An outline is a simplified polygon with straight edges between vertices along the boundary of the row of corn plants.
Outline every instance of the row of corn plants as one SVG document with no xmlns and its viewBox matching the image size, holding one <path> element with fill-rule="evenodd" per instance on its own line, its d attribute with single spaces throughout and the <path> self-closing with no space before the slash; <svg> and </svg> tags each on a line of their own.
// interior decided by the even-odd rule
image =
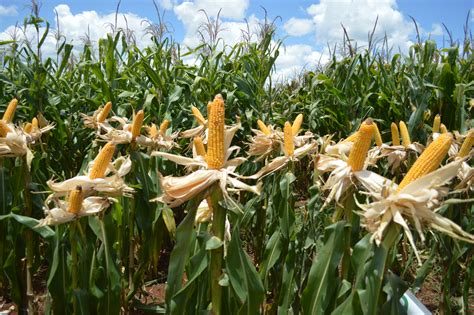
<svg viewBox="0 0 474 315">
<path fill-rule="evenodd" d="M 359 50 L 340 57 L 333 56 L 329 63 L 288 83 L 273 83 L 271 75 L 281 47 L 272 25 L 263 25 L 256 42 L 246 41 L 224 50 L 205 44 L 185 54 L 169 37 L 154 38 L 154 45 L 140 51 L 123 30 L 114 32 L 94 45 L 86 44 L 81 53 L 59 37 L 56 57 L 42 57 L 40 53 L 48 27 L 36 42 L 4 41 L 0 74 L 0 231 L 0 295 L 16 304 L 21 313 L 87 314 L 102 312 L 109 314 L 143 312 L 176 314 L 209 312 L 215 314 L 254 313 L 352 314 L 405 313 L 401 299 L 407 288 L 417 292 L 431 273 L 443 274 L 438 283 L 439 309 L 446 313 L 468 312 L 472 305 L 474 229 L 472 199 L 473 170 L 471 161 L 474 138 L 470 113 L 474 96 L 472 45 L 470 41 L 461 48 L 438 49 L 433 41 L 417 42 L 406 55 Z M 148 288 L 164 283 L 163 296 L 150 295 Z M 44 21 L 32 18 L 24 24 L 39 28 Z M 199 60 L 193 66 L 182 61 L 189 57 Z"/>
</svg>

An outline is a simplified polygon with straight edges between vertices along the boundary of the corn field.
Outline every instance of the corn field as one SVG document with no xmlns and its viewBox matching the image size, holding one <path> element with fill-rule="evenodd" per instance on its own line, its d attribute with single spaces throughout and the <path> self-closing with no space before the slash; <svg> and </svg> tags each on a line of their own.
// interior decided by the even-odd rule
<svg viewBox="0 0 474 315">
<path fill-rule="evenodd" d="M 257 41 L 245 41 L 221 50 L 217 39 L 186 52 L 168 36 L 153 34 L 154 45 L 140 50 L 124 30 L 115 30 L 95 45 L 86 43 L 81 51 L 59 38 L 55 56 L 42 56 L 41 48 L 47 33 L 38 35 L 38 41 L 0 41 L 0 280 L 0 305 L 13 305 L 15 312 L 54 314 L 403 314 L 408 312 L 402 296 L 410 290 L 434 311 L 444 314 L 468 314 L 474 310 L 474 171 L 473 166 L 474 48 L 472 39 L 467 35 L 462 44 L 440 49 L 432 40 L 417 41 L 406 54 L 395 53 L 383 46 L 355 49 L 349 41 L 341 43 L 340 52 L 333 52 L 329 62 L 286 83 L 274 81 L 272 75 L 283 43 L 275 37 L 274 25 L 263 25 Z M 44 21 L 32 17 L 27 23 L 38 28 Z M 191 56 L 199 60 L 191 65 L 182 61 Z"/>
</svg>

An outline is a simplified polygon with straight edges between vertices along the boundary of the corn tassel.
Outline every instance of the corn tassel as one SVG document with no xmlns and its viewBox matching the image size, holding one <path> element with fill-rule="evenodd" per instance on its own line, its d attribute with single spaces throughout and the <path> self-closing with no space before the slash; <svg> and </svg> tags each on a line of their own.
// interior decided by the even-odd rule
<svg viewBox="0 0 474 315">
<path fill-rule="evenodd" d="M 266 126 L 264 122 L 259 119 L 257 122 L 259 129 L 266 135 L 270 135 L 271 133 L 270 129 Z"/>
<path fill-rule="evenodd" d="M 224 162 L 225 155 L 224 148 L 224 127 L 225 111 L 224 102 L 221 96 L 217 95 L 212 103 L 208 105 L 208 148 L 206 157 L 206 161 L 209 169 L 219 169 L 223 166 Z"/>
<path fill-rule="evenodd" d="M 24 127 L 24 129 L 23 127 L 24 132 L 29 133 L 31 133 L 33 126 L 31 123 L 27 123 Z"/>
<path fill-rule="evenodd" d="M 439 133 L 441 121 L 440 115 L 438 114 L 437 114 L 434 119 L 432 130 L 433 133 Z"/>
<path fill-rule="evenodd" d="M 373 123 L 372 119 L 368 118 L 361 125 L 357 133 L 357 135 L 352 148 L 350 152 L 348 160 L 348 164 L 351 168 L 353 172 L 359 171 L 363 169 L 367 154 L 371 144 L 372 138 L 375 132 Z"/>
<path fill-rule="evenodd" d="M 193 105 L 191 109 L 193 114 L 200 125 L 205 125 L 206 121 L 205 119 L 198 108 L 194 106 Z"/>
<path fill-rule="evenodd" d="M 292 127 L 292 132 L 295 137 L 299 132 L 300 131 L 303 120 L 303 114 L 299 114 L 294 121 Z"/>
<path fill-rule="evenodd" d="M 407 127 L 404 121 L 400 121 L 399 126 L 400 124 L 400 131 L 402 139 L 403 145 L 406 147 L 411 144 L 410 135 L 409 135 Z"/>
<path fill-rule="evenodd" d="M 342 143 L 353 142 L 354 142 L 357 137 L 357 132 L 355 132 L 342 141 Z"/>
<path fill-rule="evenodd" d="M 293 156 L 294 154 L 294 138 L 292 125 L 288 122 L 285 122 L 284 129 L 284 146 L 285 152 L 287 156 Z"/>
<path fill-rule="evenodd" d="M 38 129 L 39 127 L 39 123 L 37 118 L 35 116 L 32 120 L 32 125 L 33 129 Z"/>
<path fill-rule="evenodd" d="M 204 157 L 206 157 L 206 150 L 203 143 L 202 139 L 200 136 L 196 136 L 193 140 L 194 145 L 197 155 Z"/>
<path fill-rule="evenodd" d="M 142 110 L 140 110 L 135 116 L 133 120 L 132 129 L 132 139 L 136 139 L 140 134 L 144 118 L 144 111 Z"/>
<path fill-rule="evenodd" d="M 415 162 L 407 173 L 398 187 L 397 191 L 399 191 L 412 182 L 417 179 L 437 169 L 447 154 L 451 145 L 453 137 L 450 133 L 442 134 L 427 147 Z"/>
<path fill-rule="evenodd" d="M 447 133 L 448 131 L 446 126 L 442 123 L 440 125 L 440 130 L 442 134 Z"/>
<path fill-rule="evenodd" d="M 113 157 L 115 150 L 115 146 L 112 142 L 108 142 L 101 150 L 94 161 L 89 177 L 90 179 L 103 178 L 107 169 L 107 168 Z"/>
<path fill-rule="evenodd" d="M 82 207 L 83 198 L 82 187 L 80 186 L 76 186 L 76 188 L 70 192 L 69 199 L 69 204 L 68 209 L 67 211 L 76 215 L 79 213 Z"/>
<path fill-rule="evenodd" d="M 10 102 L 4 114 L 2 119 L 7 123 L 8 123 L 12 122 L 15 112 L 16 108 L 18 104 L 18 100 L 15 98 L 13 98 Z"/>
<path fill-rule="evenodd" d="M 474 129 L 472 129 L 467 135 L 458 153 L 458 157 L 463 158 L 469 154 L 471 150 L 474 143 Z"/>
<path fill-rule="evenodd" d="M 160 131 L 159 131 L 162 136 L 164 136 L 166 134 L 166 130 L 168 129 L 170 122 L 170 121 L 166 119 L 161 123 L 160 127 Z"/>
<path fill-rule="evenodd" d="M 11 131 L 9 127 L 7 125 L 5 121 L 1 120 L 0 121 L 0 137 L 6 137 L 7 133 Z"/>
<path fill-rule="evenodd" d="M 398 127 L 396 123 L 392 122 L 391 126 L 392 144 L 394 146 L 399 146 L 400 144 L 400 140 Z"/>
<path fill-rule="evenodd" d="M 153 139 L 155 138 L 159 135 L 158 130 L 155 124 L 153 122 L 149 128 L 148 126 L 148 133 L 149 137 Z"/>
<path fill-rule="evenodd" d="M 373 123 L 374 127 L 374 132 L 375 142 L 378 147 L 381 147 L 383 142 L 382 139 L 380 132 L 376 123 L 375 122 Z"/>
<path fill-rule="evenodd" d="M 111 102 L 107 102 L 103 109 L 100 112 L 98 116 L 97 120 L 99 123 L 103 123 L 109 114 L 111 110 L 112 106 L 112 104 Z"/>
</svg>

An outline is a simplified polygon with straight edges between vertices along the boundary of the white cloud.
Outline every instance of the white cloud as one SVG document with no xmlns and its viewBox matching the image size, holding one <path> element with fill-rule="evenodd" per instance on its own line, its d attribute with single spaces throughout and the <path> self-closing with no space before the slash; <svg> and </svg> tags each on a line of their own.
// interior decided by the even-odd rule
<svg viewBox="0 0 474 315">
<path fill-rule="evenodd" d="M 70 7 L 64 3 L 55 7 L 59 20 L 59 28 L 62 35 L 64 35 L 68 43 L 72 43 L 75 47 L 76 51 L 81 51 L 83 44 L 83 40 L 87 33 L 92 42 L 95 43 L 101 38 L 106 38 L 107 34 L 111 32 L 110 25 L 114 25 L 115 21 L 115 13 L 102 15 L 94 11 L 84 11 L 76 14 L 72 13 Z M 149 35 L 145 34 L 145 25 L 141 22 L 146 19 L 132 13 L 126 13 L 124 14 L 119 14 L 117 18 L 117 28 L 125 29 L 126 27 L 133 32 L 138 46 L 142 48 L 152 43 Z M 43 55 L 47 56 L 55 55 L 56 47 L 56 39 L 51 35 L 57 32 L 57 20 L 56 25 L 50 29 L 50 36 L 47 37 L 42 48 Z M 19 36 L 19 40 L 27 39 L 32 40 L 36 38 L 36 32 L 33 27 L 29 27 L 24 34 L 18 31 Z M 15 26 L 10 26 L 4 31 L 0 33 L 0 39 L 10 39 L 12 34 L 15 30 Z M 41 27 L 40 36 L 46 30 Z"/>
<path fill-rule="evenodd" d="M 343 24 L 347 31 L 351 40 L 355 40 L 359 46 L 365 46 L 368 42 L 368 35 L 373 29 L 375 22 L 378 16 L 378 24 L 374 35 L 374 39 L 380 40 L 387 34 L 389 44 L 396 49 L 399 48 L 405 52 L 411 44 L 410 37 L 414 29 L 413 24 L 409 21 L 405 20 L 402 14 L 397 8 L 396 1 L 392 0 L 374 1 L 376 0 L 341 0 L 337 1 L 321 0 L 319 4 L 314 4 L 308 7 L 307 11 L 312 17 L 316 31 L 316 39 L 318 43 L 323 45 L 327 43 L 333 44 L 340 43 L 343 37 L 341 24 Z"/>
<path fill-rule="evenodd" d="M 161 7 L 167 10 L 171 10 L 174 6 L 174 1 L 172 0 L 160 0 L 159 3 Z"/>
<path fill-rule="evenodd" d="M 306 69 L 310 70 L 319 65 L 323 65 L 328 62 L 329 55 L 326 51 L 322 52 L 315 50 L 312 46 L 303 44 L 297 44 L 293 45 L 289 45 L 281 47 L 279 56 L 276 62 L 276 73 L 272 76 L 276 79 L 285 81 L 292 78 L 296 75 L 301 73 L 302 70 Z"/>
<path fill-rule="evenodd" d="M 0 5 L 0 16 L 13 16 L 18 14 L 18 12 L 16 6 L 12 5 L 8 6 Z"/>
<path fill-rule="evenodd" d="M 440 36 L 444 34 L 442 26 L 438 23 L 434 23 L 436 24 L 432 24 L 432 28 L 429 34 L 433 36 Z"/>
<path fill-rule="evenodd" d="M 231 44 L 235 42 L 240 38 L 241 30 L 246 28 L 246 24 L 242 21 L 246 15 L 246 11 L 249 5 L 249 0 L 197 0 L 194 2 L 186 1 L 178 5 L 174 6 L 174 12 L 179 20 L 184 24 L 185 30 L 185 36 L 182 43 L 191 47 L 199 45 L 199 38 L 198 31 L 200 26 L 207 21 L 206 16 L 201 10 L 205 11 L 209 18 L 215 19 L 220 9 L 219 19 L 224 19 L 239 20 L 235 22 L 222 22 L 220 37 L 226 39 L 226 44 Z M 251 16 L 250 23 L 252 23 L 257 19 Z"/>
<path fill-rule="evenodd" d="M 312 20 L 308 19 L 290 18 L 283 26 L 285 30 L 289 35 L 294 36 L 303 36 L 309 34 L 313 29 L 313 24 Z"/>
</svg>

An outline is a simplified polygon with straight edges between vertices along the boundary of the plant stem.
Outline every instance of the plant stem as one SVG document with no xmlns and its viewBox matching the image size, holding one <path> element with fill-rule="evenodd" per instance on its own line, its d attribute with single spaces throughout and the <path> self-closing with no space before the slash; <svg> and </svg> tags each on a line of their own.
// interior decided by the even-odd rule
<svg viewBox="0 0 474 315">
<path fill-rule="evenodd" d="M 212 312 L 215 315 L 220 315 L 222 311 L 222 288 L 219 284 L 219 280 L 222 272 L 223 254 L 224 244 L 218 248 L 211 250 L 211 290 Z M 222 200 L 222 192 L 217 184 L 215 185 L 210 195 L 211 205 L 213 211 L 212 230 L 213 235 L 218 238 L 224 243 L 225 224 L 226 216 L 226 209 L 219 205 L 219 201 Z"/>
<path fill-rule="evenodd" d="M 77 266 L 78 263 L 77 258 L 77 244 L 76 237 L 77 221 L 73 221 L 70 225 L 70 237 L 71 255 L 71 259 L 72 263 L 71 267 L 72 279 L 72 288 L 73 296 L 72 294 L 73 306 L 73 314 L 77 314 L 77 306 L 76 291 L 78 287 Z"/>
<path fill-rule="evenodd" d="M 33 264 L 34 257 L 33 248 L 33 235 L 31 230 L 27 229 L 25 232 L 26 248 L 26 302 L 29 315 L 34 313 L 34 303 L 33 305 L 34 294 L 31 271 Z M 24 201 L 25 209 L 24 215 L 30 217 L 32 216 L 32 206 L 31 197 L 29 189 L 30 179 L 30 174 L 26 156 L 23 156 L 22 161 L 22 167 L 24 182 Z"/>
</svg>

